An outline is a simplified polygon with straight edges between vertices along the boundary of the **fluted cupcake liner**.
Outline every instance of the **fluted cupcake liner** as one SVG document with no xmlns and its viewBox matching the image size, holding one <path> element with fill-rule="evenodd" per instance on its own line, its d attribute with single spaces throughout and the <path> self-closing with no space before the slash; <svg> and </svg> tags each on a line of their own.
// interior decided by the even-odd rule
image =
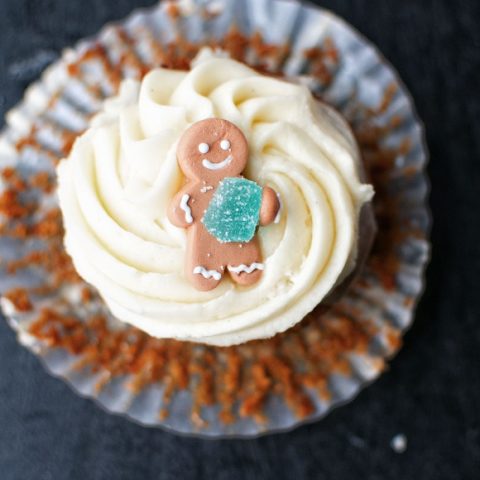
<svg viewBox="0 0 480 480">
<path fill-rule="evenodd" d="M 411 325 L 415 307 L 424 285 L 424 270 L 429 254 L 428 234 L 430 221 L 426 201 L 428 182 L 424 171 L 427 155 L 421 125 L 409 95 L 392 68 L 369 42 L 342 20 L 324 9 L 289 0 L 195 0 L 161 3 L 153 8 L 135 12 L 123 22 L 106 26 L 98 36 L 82 41 L 67 51 L 26 92 L 23 101 L 7 115 L 7 125 L 0 140 L 0 165 L 3 175 L 0 211 L 6 220 L 0 240 L 2 309 L 20 342 L 40 357 L 49 372 L 66 380 L 79 394 L 95 399 L 105 409 L 149 426 L 161 426 L 180 433 L 213 436 L 250 436 L 291 428 L 305 421 L 315 421 L 335 407 L 350 400 L 383 371 L 386 361 L 399 349 L 403 332 Z M 124 77 L 140 78 L 150 69 L 161 65 L 184 69 L 201 45 L 227 49 L 231 55 L 264 71 L 295 78 L 309 87 L 314 94 L 339 110 L 349 120 L 360 144 L 367 172 L 377 192 L 374 204 L 379 231 L 377 242 L 366 266 L 345 295 L 327 312 L 314 311 L 300 326 L 269 340 L 226 349 L 169 341 L 156 343 L 128 329 L 110 315 L 102 301 L 84 284 L 77 280 L 62 249 L 56 195 L 45 177 L 53 178 L 56 161 L 66 155 L 75 137 L 87 127 L 90 116 L 99 110 L 103 99 L 115 93 Z M 137 363 L 115 362 L 115 355 L 125 354 L 120 340 L 131 347 L 127 355 L 135 356 Z M 102 356 L 89 336 L 102 334 Z M 183 367 L 172 358 L 176 350 L 185 357 Z M 141 358 L 149 376 L 136 367 Z M 110 345 L 115 337 L 117 351 Z M 55 245 L 54 255 L 47 245 Z"/>
</svg>

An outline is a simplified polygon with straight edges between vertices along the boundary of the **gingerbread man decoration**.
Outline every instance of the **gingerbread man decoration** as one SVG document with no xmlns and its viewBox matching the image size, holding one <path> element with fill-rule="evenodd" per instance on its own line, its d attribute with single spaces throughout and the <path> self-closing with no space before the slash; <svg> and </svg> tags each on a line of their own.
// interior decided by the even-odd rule
<svg viewBox="0 0 480 480">
<path fill-rule="evenodd" d="M 169 220 L 176 226 L 187 229 L 187 245 L 185 266 L 187 279 L 199 290 L 206 291 L 214 289 L 220 282 L 223 276 L 228 273 L 234 282 L 247 286 L 258 281 L 264 268 L 260 247 L 256 234 L 257 225 L 265 226 L 273 222 L 278 215 L 280 204 L 277 193 L 269 187 L 262 187 L 240 175 L 247 165 L 249 153 L 247 140 L 241 130 L 227 120 L 211 118 L 193 124 L 181 137 L 177 150 L 178 163 L 188 181 L 172 200 L 168 213 Z"/>
</svg>

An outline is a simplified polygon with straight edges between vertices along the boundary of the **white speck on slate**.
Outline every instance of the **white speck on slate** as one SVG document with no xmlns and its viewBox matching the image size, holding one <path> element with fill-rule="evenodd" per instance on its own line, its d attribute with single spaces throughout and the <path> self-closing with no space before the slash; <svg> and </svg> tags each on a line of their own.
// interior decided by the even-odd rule
<svg viewBox="0 0 480 480">
<path fill-rule="evenodd" d="M 8 66 L 8 74 L 18 79 L 28 78 L 33 75 L 37 74 L 50 63 L 57 58 L 57 54 L 55 52 L 48 50 L 40 50 L 35 52 L 32 56 L 16 61 Z"/>
<path fill-rule="evenodd" d="M 355 435 L 349 435 L 348 439 L 352 446 L 362 449 L 366 448 L 367 446 L 366 441 L 361 438 Z"/>
<path fill-rule="evenodd" d="M 390 443 L 391 448 L 395 451 L 395 452 L 400 454 L 405 452 L 407 448 L 407 437 L 403 434 L 396 434 L 392 439 Z"/>
</svg>

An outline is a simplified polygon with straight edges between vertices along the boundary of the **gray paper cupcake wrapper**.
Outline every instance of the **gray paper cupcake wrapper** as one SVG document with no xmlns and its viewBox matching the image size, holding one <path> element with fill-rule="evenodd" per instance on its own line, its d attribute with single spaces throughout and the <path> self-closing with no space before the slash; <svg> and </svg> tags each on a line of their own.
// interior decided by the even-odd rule
<svg viewBox="0 0 480 480">
<path fill-rule="evenodd" d="M 430 219 L 426 201 L 428 182 L 424 170 L 427 158 L 422 124 L 417 117 L 410 96 L 392 68 L 369 42 L 342 20 L 324 9 L 289 0 L 221 0 L 211 1 L 194 0 L 180 2 L 182 17 L 175 23 L 167 12 L 169 7 L 167 1 L 154 8 L 135 12 L 120 24 L 137 41 L 134 47 L 124 45 L 117 37 L 116 30 L 111 24 L 104 28 L 97 37 L 82 41 L 46 70 L 41 79 L 27 90 L 23 101 L 7 115 L 7 126 L 1 135 L 0 166 L 12 165 L 21 170 L 44 170 L 51 162 L 40 152 L 24 150 L 18 154 L 13 145 L 48 108 L 49 102 L 58 92 L 63 92 L 49 116 L 72 132 L 80 132 L 86 127 L 89 115 L 99 109 L 100 103 L 87 84 L 101 84 L 105 95 L 114 91 L 95 66 L 78 80 L 66 75 L 67 64 L 76 59 L 96 41 L 100 41 L 111 58 L 118 58 L 129 48 L 135 48 L 140 57 L 148 63 L 152 56 L 141 36 L 152 35 L 158 42 L 167 43 L 179 34 L 193 43 L 203 43 L 207 37 L 223 38 L 234 21 L 242 33 L 249 35 L 259 31 L 267 43 L 278 44 L 290 43 L 292 49 L 282 66 L 283 74 L 309 82 L 309 78 L 303 76 L 308 62 L 303 54 L 304 49 L 320 46 L 327 37 L 331 38 L 340 54 L 341 61 L 332 83 L 325 87 L 314 85 L 323 98 L 351 120 L 356 103 L 374 107 L 378 105 L 389 85 L 394 84 L 398 89 L 388 109 L 378 117 L 379 126 L 386 125 L 396 116 L 402 115 L 402 124 L 390 130 L 384 141 L 388 146 L 395 147 L 407 139 L 412 145 L 407 155 L 397 157 L 388 188 L 392 195 L 401 198 L 405 205 L 404 219 L 414 223 L 421 235 L 417 238 L 407 237 L 398 250 L 399 271 L 395 291 L 388 291 L 378 282 L 366 288 L 349 293 L 344 301 L 353 305 L 371 318 L 378 327 L 378 333 L 372 340 L 372 345 L 366 354 L 351 356 L 352 373 L 348 375 L 335 374 L 329 378 L 330 400 L 321 400 L 316 392 L 308 392 L 315 405 L 314 413 L 300 422 L 280 398 L 272 395 L 265 406 L 266 424 L 259 424 L 251 419 L 241 418 L 227 426 L 218 419 L 219 406 L 204 408 L 203 417 L 209 423 L 200 431 L 190 420 L 192 401 L 190 390 L 179 391 L 170 402 L 168 418 L 159 419 L 164 386 L 160 384 L 135 394 L 125 387 L 125 378 L 114 379 L 99 392 L 94 388 L 99 376 L 72 368 L 78 358 L 62 350 L 51 349 L 34 339 L 27 331 L 29 323 L 38 311 L 52 300 L 47 298 L 35 304 L 33 313 L 21 314 L 4 296 L 1 302 L 6 319 L 18 335 L 19 342 L 39 356 L 50 373 L 64 379 L 79 394 L 94 399 L 109 412 L 117 413 L 148 426 L 160 426 L 179 433 L 219 437 L 234 436 L 245 437 L 292 428 L 302 422 L 318 420 L 333 408 L 353 399 L 361 389 L 382 373 L 385 361 L 395 353 L 396 347 L 389 345 L 386 332 L 401 334 L 411 325 L 415 306 L 424 286 L 424 269 L 429 256 L 428 236 Z M 37 281 L 34 275 L 20 272 L 17 276 L 1 275 L 0 288 L 3 292 L 14 286 L 30 286 Z M 23 242 L 0 238 L 0 255 L 7 259 L 17 257 L 29 247 Z M 54 152 L 62 142 L 58 132 L 46 122 L 37 134 Z M 74 292 L 58 292 L 80 312 L 85 309 Z M 42 198 L 45 208 L 57 202 L 55 194 Z M 416 174 L 407 178 L 404 173 L 407 166 Z M 128 76 L 128 69 L 122 73 Z"/>
</svg>

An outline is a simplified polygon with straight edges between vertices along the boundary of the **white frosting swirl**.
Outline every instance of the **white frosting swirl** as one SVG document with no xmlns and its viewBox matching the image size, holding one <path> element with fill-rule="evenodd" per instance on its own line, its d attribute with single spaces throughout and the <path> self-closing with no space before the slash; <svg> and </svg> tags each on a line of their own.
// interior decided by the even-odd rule
<svg viewBox="0 0 480 480">
<path fill-rule="evenodd" d="M 65 245 L 80 275 L 97 288 L 115 316 L 157 337 L 175 338 L 219 345 L 229 345 L 271 336 L 296 324 L 351 272 L 355 264 L 360 206 L 372 197 L 372 187 L 361 183 L 359 176 L 359 152 L 347 125 L 333 110 L 315 100 L 306 87 L 262 75 L 242 64 L 227 58 L 218 58 L 203 50 L 189 72 L 155 69 L 140 83 L 130 80 L 123 83 L 119 96 L 106 102 L 103 112 L 93 120 L 91 128 L 77 140 L 70 155 L 58 168 L 60 202 L 66 230 Z M 241 128 L 249 142 L 250 156 L 246 176 L 262 185 L 268 184 L 280 194 L 282 209 L 278 223 L 258 229 L 265 263 L 261 281 L 250 287 L 240 287 L 226 278 L 211 292 L 196 291 L 183 276 L 186 232 L 171 225 L 166 216 L 168 203 L 184 181 L 176 160 L 176 142 L 191 123 L 210 117 L 225 118 Z"/>
</svg>

